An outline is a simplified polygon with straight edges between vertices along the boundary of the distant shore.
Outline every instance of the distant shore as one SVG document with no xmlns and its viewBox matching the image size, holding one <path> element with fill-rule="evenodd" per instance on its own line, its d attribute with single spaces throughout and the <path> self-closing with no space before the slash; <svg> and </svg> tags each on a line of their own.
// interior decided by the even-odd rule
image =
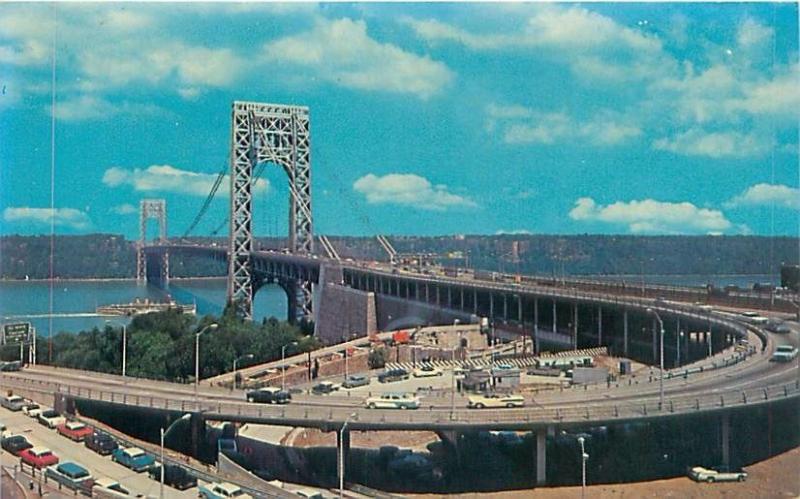
<svg viewBox="0 0 800 499">
<path fill-rule="evenodd" d="M 138 280 L 134 277 L 123 277 L 119 278 L 54 278 L 53 282 L 128 282 Z M 205 277 L 170 277 L 171 281 L 204 280 L 217 280 L 226 279 L 226 276 L 207 276 Z M 0 282 L 50 282 L 49 278 L 35 279 L 3 278 L 0 278 Z"/>
</svg>

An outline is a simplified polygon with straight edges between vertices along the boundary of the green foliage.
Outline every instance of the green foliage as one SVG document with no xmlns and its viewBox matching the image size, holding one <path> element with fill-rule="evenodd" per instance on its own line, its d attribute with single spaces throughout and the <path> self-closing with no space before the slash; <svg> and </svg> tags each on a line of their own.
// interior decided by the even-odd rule
<svg viewBox="0 0 800 499">
<path fill-rule="evenodd" d="M 218 323 L 218 329 L 206 329 L 200 338 L 200 366 L 201 378 L 211 377 L 232 370 L 234 359 L 247 354 L 254 354 L 247 364 L 266 362 L 280 358 L 282 346 L 297 342 L 295 346 L 286 347 L 287 355 L 319 348 L 319 342 L 314 338 L 303 335 L 298 327 L 271 318 L 263 324 L 242 321 L 230 314 L 218 318 L 207 316 L 200 319 L 173 311 L 166 311 L 136 316 L 128 327 L 127 374 L 132 376 L 188 382 L 193 379 L 195 366 L 195 335 L 209 324 Z M 75 334 L 61 333 L 53 337 L 53 364 L 58 366 L 112 373 L 121 373 L 122 338 L 121 329 L 107 327 L 101 331 L 97 328 Z M 38 360 L 43 363 L 47 360 L 48 347 L 46 339 L 38 338 Z"/>
</svg>

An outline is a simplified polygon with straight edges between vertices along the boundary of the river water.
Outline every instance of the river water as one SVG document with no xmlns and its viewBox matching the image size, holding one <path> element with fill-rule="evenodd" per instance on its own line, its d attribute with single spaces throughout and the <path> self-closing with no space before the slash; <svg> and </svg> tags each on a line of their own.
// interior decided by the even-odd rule
<svg viewBox="0 0 800 499">
<path fill-rule="evenodd" d="M 214 279 L 198 279 L 172 280 L 167 290 L 138 283 L 134 280 L 106 281 L 59 281 L 55 283 L 52 309 L 55 314 L 94 312 L 98 305 L 130 302 L 136 298 L 163 301 L 170 295 L 180 303 L 197 303 L 198 315 L 209 314 L 219 315 L 224 307 L 226 292 L 226 282 L 224 278 Z M 48 282 L 34 281 L 0 281 L 0 322 L 17 322 L 17 319 L 3 319 L 8 316 L 19 316 L 47 314 L 50 309 L 50 288 Z M 716 286 L 735 285 L 742 287 L 751 287 L 754 282 L 778 284 L 774 275 L 644 275 L 644 281 L 648 283 L 688 286 L 703 286 L 709 282 Z M 282 289 L 274 285 L 266 285 L 257 293 L 254 305 L 254 318 L 259 321 L 264 317 L 274 316 L 280 319 L 286 319 L 286 296 Z M 102 327 L 107 317 L 53 317 L 52 322 L 52 334 L 62 331 L 76 332 L 96 326 Z M 18 319 L 31 322 L 39 334 L 46 335 L 51 331 L 51 320 L 47 318 Z M 593 276 L 597 278 L 636 283 L 641 282 L 642 276 Z M 111 318 L 115 320 L 128 320 L 124 318 Z"/>
<path fill-rule="evenodd" d="M 93 313 L 98 305 L 130 302 L 137 298 L 163 302 L 169 295 L 179 303 L 196 303 L 198 315 L 209 314 L 220 315 L 225 304 L 226 282 L 224 278 L 216 279 L 198 279 L 172 280 L 168 289 L 164 290 L 156 287 L 138 283 L 134 280 L 106 281 L 59 281 L 54 284 L 53 303 L 52 309 L 54 314 Z M 48 282 L 36 281 L 0 281 L 0 323 L 15 322 L 32 322 L 38 334 L 47 336 L 51 329 L 51 318 L 33 318 L 5 319 L 5 317 L 49 314 L 50 306 L 50 287 Z M 280 319 L 286 319 L 286 295 L 280 287 L 266 284 L 256 295 L 254 306 L 254 318 L 259 321 L 263 317 L 275 316 Z M 52 317 L 52 334 L 62 331 L 76 332 L 97 326 L 103 327 L 105 320 L 128 321 L 125 317 Z"/>
</svg>

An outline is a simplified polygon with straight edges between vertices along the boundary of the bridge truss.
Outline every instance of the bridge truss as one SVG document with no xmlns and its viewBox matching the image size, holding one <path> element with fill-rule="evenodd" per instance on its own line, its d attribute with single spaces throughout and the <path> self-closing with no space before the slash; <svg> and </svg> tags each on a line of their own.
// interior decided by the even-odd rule
<svg viewBox="0 0 800 499">
<path fill-rule="evenodd" d="M 309 109 L 305 107 L 234 101 L 232 111 L 230 241 L 230 256 L 228 278 L 228 300 L 236 306 L 238 314 L 248 319 L 252 318 L 253 270 L 250 254 L 253 249 L 252 217 L 252 198 L 255 179 L 252 172 L 258 163 L 271 162 L 281 167 L 287 175 L 290 195 L 289 206 L 289 248 L 292 253 L 307 255 L 313 254 L 314 244 L 311 204 L 310 132 Z M 303 280 L 297 280 L 289 284 L 289 300 L 293 300 L 298 319 L 310 318 L 312 310 L 312 292 L 311 283 Z"/>
<path fill-rule="evenodd" d="M 141 282 L 145 280 L 147 273 L 147 260 L 144 250 L 146 243 L 148 219 L 154 219 L 157 221 L 159 232 L 157 243 L 162 244 L 167 243 L 166 208 L 166 201 L 163 199 L 142 199 L 140 202 L 140 236 L 137 246 L 137 280 Z M 164 251 L 162 255 L 161 270 L 161 278 L 162 282 L 167 283 L 169 276 L 169 259 L 168 252 Z"/>
</svg>

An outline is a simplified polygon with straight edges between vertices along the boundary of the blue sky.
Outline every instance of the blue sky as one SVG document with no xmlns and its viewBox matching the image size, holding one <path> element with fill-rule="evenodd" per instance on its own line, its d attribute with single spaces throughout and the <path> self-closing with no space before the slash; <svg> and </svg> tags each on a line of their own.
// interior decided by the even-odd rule
<svg viewBox="0 0 800 499">
<path fill-rule="evenodd" d="M 51 219 L 59 233 L 114 232 L 136 237 L 138 203 L 141 198 L 166 198 L 171 235 L 181 235 L 201 205 L 215 174 L 227 164 L 231 101 L 244 100 L 306 105 L 311 109 L 315 231 L 326 235 L 506 233 L 724 234 L 797 235 L 800 204 L 798 149 L 799 70 L 797 4 L 59 4 L 0 4 L 0 234 L 49 232 Z M 256 189 L 255 230 L 258 235 L 286 234 L 287 193 L 285 176 L 273 166 Z M 50 206 L 50 73 L 54 31 L 56 35 L 56 127 L 55 210 Z M 229 203 L 225 184 L 195 234 L 208 234 L 224 220 Z"/>
</svg>

